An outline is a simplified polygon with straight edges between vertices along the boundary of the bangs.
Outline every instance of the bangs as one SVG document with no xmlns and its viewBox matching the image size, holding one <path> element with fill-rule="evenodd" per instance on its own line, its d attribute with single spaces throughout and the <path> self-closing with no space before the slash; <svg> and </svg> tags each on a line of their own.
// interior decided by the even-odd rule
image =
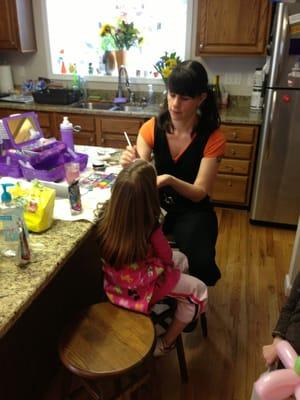
<svg viewBox="0 0 300 400">
<path fill-rule="evenodd" d="M 192 97 L 193 98 L 200 95 L 208 90 L 207 83 L 208 85 L 207 78 L 207 74 L 205 79 L 199 79 L 196 71 L 186 65 L 180 65 L 177 67 L 175 67 L 168 79 L 168 89 L 171 93 L 175 93 L 184 96 Z"/>
<path fill-rule="evenodd" d="M 175 93 L 184 96 L 188 96 L 193 98 L 197 96 L 199 94 L 196 89 L 194 80 L 191 75 L 189 71 L 177 71 L 173 71 L 172 75 L 169 77 L 168 84 L 168 88 L 171 93 Z"/>
</svg>

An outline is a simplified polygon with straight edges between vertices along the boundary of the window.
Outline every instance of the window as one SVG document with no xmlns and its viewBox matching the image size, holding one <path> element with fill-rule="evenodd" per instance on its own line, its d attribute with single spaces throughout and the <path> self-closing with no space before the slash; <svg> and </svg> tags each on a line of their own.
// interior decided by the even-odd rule
<svg viewBox="0 0 300 400">
<path fill-rule="evenodd" d="M 46 0 L 46 6 L 51 68 L 53 74 L 60 75 L 71 74 L 75 68 L 80 75 L 103 78 L 104 80 L 109 74 L 107 62 L 107 55 L 100 34 L 101 25 L 108 23 L 116 27 L 118 19 L 133 23 L 143 37 L 143 44 L 139 47 L 131 47 L 127 54 L 126 66 L 130 77 L 145 78 L 161 78 L 156 74 L 153 66 L 165 52 L 175 52 L 184 60 L 188 51 L 186 44 L 190 29 L 189 12 L 192 0 L 106 0 L 87 0 L 75 2 L 71 0 Z M 117 76 L 117 67 L 110 72 L 112 76 Z"/>
</svg>

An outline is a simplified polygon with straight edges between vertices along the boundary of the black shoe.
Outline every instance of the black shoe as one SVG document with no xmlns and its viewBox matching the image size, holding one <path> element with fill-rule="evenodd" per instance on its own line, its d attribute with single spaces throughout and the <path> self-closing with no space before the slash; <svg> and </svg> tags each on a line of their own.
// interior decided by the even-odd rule
<svg viewBox="0 0 300 400">
<path fill-rule="evenodd" d="M 198 319 L 192 321 L 183 329 L 183 333 L 184 332 L 188 333 L 194 331 L 197 326 L 198 320 Z"/>
</svg>

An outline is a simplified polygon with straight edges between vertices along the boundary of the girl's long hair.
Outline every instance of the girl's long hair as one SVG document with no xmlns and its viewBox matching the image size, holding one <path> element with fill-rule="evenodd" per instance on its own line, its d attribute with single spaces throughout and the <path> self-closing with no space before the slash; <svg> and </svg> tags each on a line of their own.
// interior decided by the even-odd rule
<svg viewBox="0 0 300 400">
<path fill-rule="evenodd" d="M 174 68 L 168 79 L 168 91 L 177 94 L 194 98 L 206 92 L 207 97 L 199 107 L 199 117 L 196 125 L 194 128 L 194 132 L 203 134 L 208 136 L 219 127 L 221 122 L 213 92 L 208 86 L 208 78 L 207 73 L 202 64 L 194 60 L 186 60 Z M 167 110 L 167 103 L 165 108 L 158 118 L 158 126 L 165 131 L 171 133 L 174 129 L 168 109 Z"/>
<path fill-rule="evenodd" d="M 157 226 L 160 214 L 160 206 L 156 181 L 156 174 L 152 165 L 144 160 L 137 160 L 122 170 L 118 176 L 112 189 L 111 199 L 105 203 L 100 212 L 97 230 L 101 253 L 102 258 L 108 263 L 116 268 L 145 259 L 149 246 L 149 239 L 153 229 Z"/>
</svg>

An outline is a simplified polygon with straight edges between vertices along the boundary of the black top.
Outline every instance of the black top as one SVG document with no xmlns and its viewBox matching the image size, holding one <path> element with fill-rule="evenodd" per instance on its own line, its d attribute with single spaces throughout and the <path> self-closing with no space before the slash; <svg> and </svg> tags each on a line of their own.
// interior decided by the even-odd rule
<svg viewBox="0 0 300 400">
<path fill-rule="evenodd" d="M 293 284 L 291 292 L 286 303 L 281 310 L 279 318 L 275 328 L 272 334 L 274 337 L 277 336 L 281 337 L 287 340 L 300 356 L 300 271 L 297 275 Z"/>
<path fill-rule="evenodd" d="M 155 121 L 154 144 L 153 151 L 156 170 L 158 175 L 165 174 L 169 174 L 188 183 L 193 183 L 197 176 L 202 158 L 204 153 L 204 149 L 208 140 L 208 135 L 197 134 L 187 148 L 181 155 L 178 160 L 174 161 L 170 152 L 166 132 L 159 128 L 156 119 Z M 166 211 L 177 212 L 183 212 L 187 210 L 208 208 L 212 208 L 209 198 L 209 196 L 207 196 L 199 202 L 195 202 L 182 196 L 169 186 L 167 186 L 160 189 L 159 190 L 161 205 Z"/>
</svg>

